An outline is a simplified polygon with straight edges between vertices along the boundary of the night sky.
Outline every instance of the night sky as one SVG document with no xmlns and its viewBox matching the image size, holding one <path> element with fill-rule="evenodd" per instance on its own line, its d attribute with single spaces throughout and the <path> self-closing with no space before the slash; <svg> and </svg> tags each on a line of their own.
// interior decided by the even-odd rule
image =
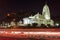
<svg viewBox="0 0 60 40">
<path fill-rule="evenodd" d="M 54 17 L 54 18 L 57 18 L 60 19 L 60 1 L 59 0 L 0 0 L 0 19 L 3 19 L 7 13 L 11 13 L 11 12 L 20 12 L 20 11 L 25 11 L 28 12 L 29 11 L 29 12 L 36 11 L 36 12 L 39 12 L 42 13 L 42 9 L 45 3 L 47 3 L 50 9 L 51 15 L 52 16 L 52 19 Z M 28 16 L 29 14 L 27 13 L 26 14 L 24 13 L 24 15 L 23 14 L 22 12 L 20 16 L 23 16 L 25 15 Z M 31 14 L 31 13 L 30 13 Z"/>
</svg>

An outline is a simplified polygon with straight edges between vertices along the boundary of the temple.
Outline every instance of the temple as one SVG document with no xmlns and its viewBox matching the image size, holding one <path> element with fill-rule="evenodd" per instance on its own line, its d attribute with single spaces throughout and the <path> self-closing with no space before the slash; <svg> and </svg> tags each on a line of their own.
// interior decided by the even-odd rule
<svg viewBox="0 0 60 40">
<path fill-rule="evenodd" d="M 50 14 L 50 10 L 48 5 L 46 4 L 45 4 L 42 11 L 42 14 L 39 13 L 39 12 L 35 15 L 34 16 L 30 16 L 27 18 L 23 18 L 23 24 L 29 24 L 36 23 L 40 26 L 42 24 L 46 25 L 47 27 L 48 24 L 52 26 L 54 26 L 54 21 L 51 19 Z"/>
</svg>

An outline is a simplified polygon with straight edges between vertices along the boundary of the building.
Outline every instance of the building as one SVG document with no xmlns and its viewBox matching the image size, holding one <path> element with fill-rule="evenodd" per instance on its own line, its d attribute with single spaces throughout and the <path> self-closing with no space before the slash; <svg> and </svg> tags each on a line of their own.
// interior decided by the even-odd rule
<svg viewBox="0 0 60 40">
<path fill-rule="evenodd" d="M 47 26 L 49 24 L 52 26 L 54 26 L 54 21 L 51 19 L 50 14 L 50 10 L 48 5 L 46 4 L 45 4 L 42 11 L 42 14 L 39 14 L 39 12 L 35 15 L 34 16 L 30 16 L 27 18 L 23 18 L 23 24 L 28 24 L 37 23 L 39 25 L 43 24 Z"/>
</svg>

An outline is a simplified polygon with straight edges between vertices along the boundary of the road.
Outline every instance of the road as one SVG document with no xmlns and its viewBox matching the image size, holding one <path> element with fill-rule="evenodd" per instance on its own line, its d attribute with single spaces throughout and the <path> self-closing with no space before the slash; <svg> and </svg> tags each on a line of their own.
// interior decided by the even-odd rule
<svg viewBox="0 0 60 40">
<path fill-rule="evenodd" d="M 49 40 L 53 40 L 51 39 L 56 40 L 60 40 L 60 28 L 56 29 L 58 28 L 54 29 L 53 28 L 51 29 L 43 28 L 45 29 L 41 28 L 43 29 L 0 29 L 0 37 L 10 37 L 14 38 L 12 37 L 17 38 L 34 38 L 38 39 L 43 38 Z"/>
</svg>

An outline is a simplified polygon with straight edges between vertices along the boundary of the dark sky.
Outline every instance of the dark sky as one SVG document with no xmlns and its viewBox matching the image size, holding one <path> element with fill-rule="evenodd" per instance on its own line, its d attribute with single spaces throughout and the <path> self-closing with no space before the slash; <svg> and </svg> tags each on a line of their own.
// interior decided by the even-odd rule
<svg viewBox="0 0 60 40">
<path fill-rule="evenodd" d="M 50 9 L 51 15 L 52 16 L 57 18 L 58 16 L 60 19 L 60 1 L 58 0 L 0 0 L 0 19 L 4 18 L 5 14 L 9 13 L 7 12 L 12 12 L 16 11 L 16 12 L 24 10 L 25 11 L 29 11 L 27 10 L 32 11 L 34 10 L 41 13 L 42 11 L 42 9 L 45 3 L 47 2 L 48 5 Z M 23 17 L 25 14 L 23 15 L 22 13 Z M 27 14 L 28 14 L 28 13 L 27 12 Z"/>
</svg>

